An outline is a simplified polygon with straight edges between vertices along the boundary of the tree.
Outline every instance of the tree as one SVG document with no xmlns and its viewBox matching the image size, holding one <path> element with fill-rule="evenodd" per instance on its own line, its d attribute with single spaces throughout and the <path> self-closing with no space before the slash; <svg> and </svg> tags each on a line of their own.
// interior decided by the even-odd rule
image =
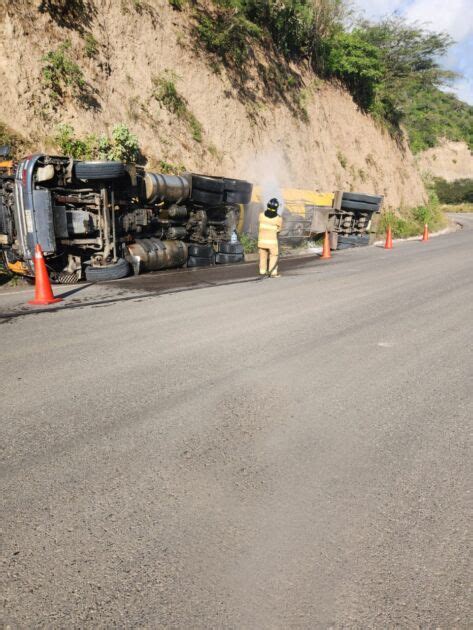
<svg viewBox="0 0 473 630">
<path fill-rule="evenodd" d="M 372 105 L 377 87 L 384 75 L 384 69 L 381 57 L 377 48 L 363 38 L 356 32 L 349 33 L 345 32 L 340 32 L 331 39 L 329 44 L 326 65 L 327 72 L 331 75 L 340 78 L 352 93 L 355 99 L 363 108 L 367 109 Z"/>
</svg>

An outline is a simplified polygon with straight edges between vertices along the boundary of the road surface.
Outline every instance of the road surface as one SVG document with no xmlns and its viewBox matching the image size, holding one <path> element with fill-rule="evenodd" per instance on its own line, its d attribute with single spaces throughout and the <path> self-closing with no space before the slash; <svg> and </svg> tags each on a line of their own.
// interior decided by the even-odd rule
<svg viewBox="0 0 473 630">
<path fill-rule="evenodd" d="M 180 284 L 180 292 L 169 292 L 157 275 L 141 284 L 129 281 L 81 289 L 62 288 L 66 305 L 44 313 L 25 309 L 23 292 L 0 296 L 2 381 L 1 448 L 3 564 L 1 574 L 4 626 L 14 628 L 235 628 L 239 629 L 360 628 L 471 628 L 471 420 L 473 416 L 473 231 L 465 230 L 423 242 L 396 243 L 392 252 L 376 247 L 340 252 L 328 263 L 313 259 L 283 264 L 283 278 L 250 283 L 246 267 L 211 280 Z"/>
</svg>

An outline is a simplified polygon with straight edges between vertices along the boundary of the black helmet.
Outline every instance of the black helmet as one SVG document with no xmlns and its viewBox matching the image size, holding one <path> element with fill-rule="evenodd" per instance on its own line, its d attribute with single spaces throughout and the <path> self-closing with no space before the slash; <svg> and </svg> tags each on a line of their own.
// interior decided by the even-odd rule
<svg viewBox="0 0 473 630">
<path fill-rule="evenodd" d="M 274 211 L 277 211 L 279 207 L 279 202 L 277 198 L 273 198 L 271 199 L 270 199 L 267 205 L 267 208 Z"/>
</svg>

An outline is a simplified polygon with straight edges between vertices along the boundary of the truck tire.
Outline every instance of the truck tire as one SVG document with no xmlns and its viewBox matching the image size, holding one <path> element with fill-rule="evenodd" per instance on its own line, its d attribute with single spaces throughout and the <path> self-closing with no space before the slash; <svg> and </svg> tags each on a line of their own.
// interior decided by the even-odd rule
<svg viewBox="0 0 473 630">
<path fill-rule="evenodd" d="M 239 243 L 223 242 L 219 242 L 219 253 L 228 254 L 243 255 L 244 251 L 243 246 Z"/>
<path fill-rule="evenodd" d="M 122 162 L 114 161 L 75 161 L 73 166 L 75 178 L 86 180 L 109 180 L 121 178 L 125 173 L 125 167 Z"/>
<path fill-rule="evenodd" d="M 342 198 L 342 206 L 344 200 L 351 201 L 360 201 L 372 204 L 378 205 L 382 201 L 383 197 L 378 195 L 361 194 L 349 192 L 344 192 Z"/>
<path fill-rule="evenodd" d="M 223 204 L 223 193 L 203 191 L 199 189 L 192 189 L 192 200 L 197 203 L 210 206 L 217 206 Z"/>
<path fill-rule="evenodd" d="M 188 259 L 187 263 L 187 267 L 208 267 L 212 266 L 214 262 L 214 258 L 212 257 L 200 257 L 190 256 Z"/>
<path fill-rule="evenodd" d="M 126 277 L 130 270 L 130 265 L 125 259 L 121 258 L 115 263 L 100 267 L 87 266 L 85 270 L 85 276 L 87 281 L 92 282 L 102 282 L 119 279 Z"/>
<path fill-rule="evenodd" d="M 244 254 L 233 254 L 217 253 L 215 260 L 216 264 L 232 264 L 244 262 Z"/>
<path fill-rule="evenodd" d="M 224 187 L 225 191 L 234 192 L 239 192 L 248 193 L 251 195 L 253 187 L 251 183 L 245 180 L 233 179 L 228 178 L 224 178 Z"/>
<path fill-rule="evenodd" d="M 201 191 L 207 192 L 218 193 L 223 193 L 225 188 L 223 179 L 215 177 L 199 175 L 192 174 L 192 189 L 197 189 Z"/>
<path fill-rule="evenodd" d="M 251 202 L 252 192 L 242 191 L 225 191 L 224 198 L 225 202 L 235 204 L 243 204 L 245 205 Z"/>
<path fill-rule="evenodd" d="M 379 209 L 379 204 L 375 203 L 369 203 L 361 201 L 342 200 L 342 209 L 349 209 L 365 211 L 370 212 L 375 212 Z"/>
<path fill-rule="evenodd" d="M 190 244 L 188 247 L 188 254 L 190 257 L 207 258 L 212 258 L 214 254 L 214 250 L 212 246 L 208 244 L 202 245 L 204 244 Z"/>
</svg>

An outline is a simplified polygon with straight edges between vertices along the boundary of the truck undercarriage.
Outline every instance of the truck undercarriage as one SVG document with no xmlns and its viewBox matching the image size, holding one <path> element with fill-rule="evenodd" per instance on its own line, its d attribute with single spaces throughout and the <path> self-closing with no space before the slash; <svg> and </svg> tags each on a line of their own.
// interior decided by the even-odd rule
<svg viewBox="0 0 473 630">
<path fill-rule="evenodd" d="M 194 258 L 207 257 L 226 243 L 230 243 L 238 221 L 240 205 L 250 202 L 252 185 L 246 181 L 189 174 L 172 176 L 146 172 L 142 168 L 117 162 L 83 162 L 64 157 L 39 154 L 20 160 L 14 176 L 8 173 L 1 176 L 0 195 L 0 245 L 5 263 L 10 270 L 34 276 L 32 260 L 35 244 L 41 244 L 52 277 L 59 282 L 75 282 L 84 277 L 88 280 L 106 280 L 122 277 L 131 271 L 154 270 L 183 266 L 188 261 L 190 244 Z M 244 256 L 237 249 L 232 255 Z"/>
</svg>

